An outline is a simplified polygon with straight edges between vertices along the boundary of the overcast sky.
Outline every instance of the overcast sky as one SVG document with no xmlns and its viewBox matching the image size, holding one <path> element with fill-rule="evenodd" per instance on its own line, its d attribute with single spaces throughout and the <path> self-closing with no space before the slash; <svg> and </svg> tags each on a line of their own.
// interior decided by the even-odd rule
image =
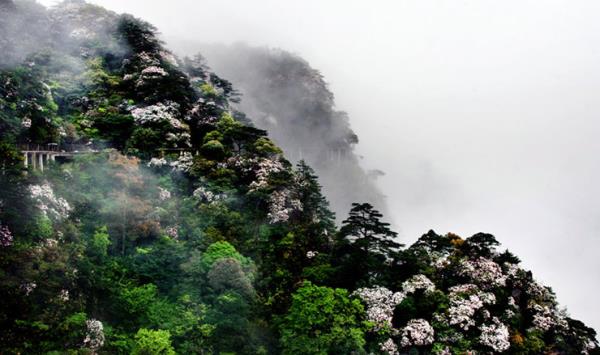
<svg viewBox="0 0 600 355">
<path fill-rule="evenodd" d="M 507 247 L 520 256 L 538 279 L 554 288 L 562 305 L 575 317 L 600 330 L 600 258 L 598 254 L 600 223 L 600 98 L 600 1 L 473 0 L 469 1 L 397 0 L 382 1 L 324 0 L 285 1 L 277 0 L 228 0 L 210 1 L 188 0 L 153 1 L 143 0 L 96 0 L 90 1 L 118 12 L 128 12 L 156 24 L 169 44 L 178 49 L 187 41 L 232 43 L 238 41 L 281 48 L 300 54 L 324 74 L 337 98 L 338 108 L 349 112 L 352 126 L 361 139 L 358 150 L 366 167 L 383 169 L 387 174 L 379 183 L 388 198 L 392 218 L 405 243 L 410 243 L 430 228 L 440 233 L 453 232 L 466 237 L 480 231 L 492 233 Z"/>
</svg>

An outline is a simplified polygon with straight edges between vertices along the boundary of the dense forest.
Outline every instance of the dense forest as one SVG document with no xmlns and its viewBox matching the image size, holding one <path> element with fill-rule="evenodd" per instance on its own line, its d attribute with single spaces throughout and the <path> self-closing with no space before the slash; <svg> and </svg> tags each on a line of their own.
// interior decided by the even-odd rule
<svg viewBox="0 0 600 355">
<path fill-rule="evenodd" d="M 241 96 L 233 85 L 210 69 L 202 56 L 180 59 L 164 48 L 153 25 L 129 15 L 120 15 L 81 1 L 67 1 L 49 10 L 29 0 L 0 0 L 0 299 L 0 353 L 5 354 L 589 354 L 598 353 L 596 332 L 561 309 L 552 290 L 536 281 L 531 272 L 520 267 L 518 257 L 502 249 L 492 234 L 480 233 L 466 238 L 429 231 L 410 246 L 403 246 L 376 206 L 364 201 L 355 201 L 338 224 L 315 172 L 303 159 L 294 165 L 261 128 L 236 105 Z M 342 142 L 351 150 L 353 134 L 348 127 Z"/>
</svg>

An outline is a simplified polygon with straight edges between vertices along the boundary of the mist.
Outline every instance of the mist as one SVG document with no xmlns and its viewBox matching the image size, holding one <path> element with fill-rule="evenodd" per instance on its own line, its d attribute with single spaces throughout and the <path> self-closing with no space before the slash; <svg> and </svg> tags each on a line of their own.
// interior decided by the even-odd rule
<svg viewBox="0 0 600 355">
<path fill-rule="evenodd" d="M 375 185 L 375 179 L 382 174 L 379 170 L 365 171 L 360 165 L 354 148 L 359 139 L 349 126 L 349 119 L 345 112 L 336 110 L 334 95 L 329 90 L 320 73 L 299 56 L 282 50 L 263 47 L 252 47 L 238 43 L 230 46 L 204 43 L 181 43 L 174 49 L 183 54 L 194 55 L 185 51 L 192 49 L 200 50 L 200 54 L 207 59 L 209 66 L 218 73 L 231 81 L 240 94 L 240 101 L 236 108 L 245 114 L 257 126 L 268 131 L 269 135 L 284 152 L 287 159 L 295 163 L 304 160 L 314 169 L 339 223 L 347 218 L 352 203 L 359 201 L 370 203 L 389 218 L 385 198 Z"/>
<path fill-rule="evenodd" d="M 51 22 L 46 9 L 42 6 L 34 2 L 22 2 L 17 4 L 7 1 L 0 1 L 0 11 L 3 13 L 10 13 L 14 16 L 2 16 L 0 19 L 0 52 L 4 54 L 0 59 L 0 67 L 4 67 L 15 65 L 40 48 L 44 43 L 48 43 L 51 37 Z M 25 24 L 31 24 L 28 31 L 23 31 Z"/>
<path fill-rule="evenodd" d="M 296 53 L 321 72 L 335 96 L 338 109 L 348 112 L 351 127 L 361 140 L 357 147 L 364 169 L 379 168 L 387 173 L 377 181 L 387 198 L 388 212 L 404 243 L 409 243 L 429 229 L 468 236 L 480 231 L 492 233 L 508 248 L 519 256 L 539 280 L 551 286 L 572 315 L 600 329 L 600 305 L 590 296 L 600 291 L 600 261 L 596 256 L 600 218 L 598 140 L 600 101 L 596 98 L 600 83 L 600 42 L 599 3 L 591 1 L 476 1 L 454 2 L 432 1 L 328 1 L 280 2 L 272 0 L 199 3 L 189 0 L 164 2 L 101 0 L 92 2 L 118 12 L 128 12 L 154 23 L 160 30 L 168 45 L 178 50 L 194 51 L 186 44 L 246 42 L 251 45 L 276 47 Z"/>
</svg>

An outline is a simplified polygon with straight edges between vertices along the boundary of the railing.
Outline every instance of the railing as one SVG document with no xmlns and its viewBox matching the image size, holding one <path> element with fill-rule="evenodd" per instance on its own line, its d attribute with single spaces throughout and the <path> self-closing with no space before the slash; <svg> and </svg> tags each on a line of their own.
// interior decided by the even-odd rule
<svg viewBox="0 0 600 355">
<path fill-rule="evenodd" d="M 44 144 L 22 143 L 23 144 L 18 144 L 18 148 L 23 152 L 70 152 L 68 153 L 96 151 L 95 147 L 91 144 L 66 144 L 48 143 Z"/>
</svg>

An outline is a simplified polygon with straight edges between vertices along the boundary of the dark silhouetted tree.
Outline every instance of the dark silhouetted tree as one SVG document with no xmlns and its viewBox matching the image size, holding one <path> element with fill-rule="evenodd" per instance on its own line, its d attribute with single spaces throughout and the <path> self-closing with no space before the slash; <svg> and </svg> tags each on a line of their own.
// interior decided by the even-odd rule
<svg viewBox="0 0 600 355">
<path fill-rule="evenodd" d="M 337 282 L 348 288 L 370 285 L 380 279 L 381 273 L 390 262 L 398 256 L 398 251 L 403 245 L 395 241 L 397 234 L 389 228 L 389 224 L 380 220 L 384 216 L 367 203 L 354 203 L 347 219 L 343 221 L 339 234 L 337 256 L 339 277 Z"/>
</svg>

